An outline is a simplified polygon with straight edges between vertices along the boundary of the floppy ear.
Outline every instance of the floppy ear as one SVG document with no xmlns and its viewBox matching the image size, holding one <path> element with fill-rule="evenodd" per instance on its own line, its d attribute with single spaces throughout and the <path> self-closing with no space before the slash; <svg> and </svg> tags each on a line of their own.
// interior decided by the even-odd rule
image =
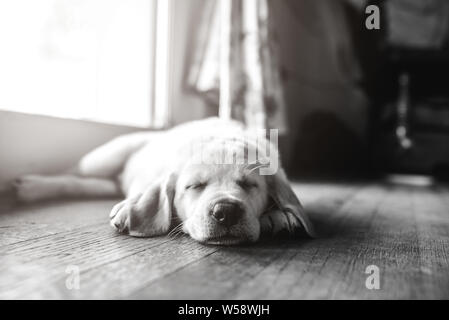
<svg viewBox="0 0 449 320">
<path fill-rule="evenodd" d="M 272 232 L 282 231 L 280 229 L 286 229 L 289 233 L 293 233 L 299 228 L 303 229 L 310 237 L 316 237 L 315 232 L 312 224 L 308 218 L 303 207 L 292 189 L 283 169 L 279 169 L 275 175 L 267 176 L 268 192 L 269 196 L 273 201 L 276 207 L 275 209 L 268 212 L 266 214 L 275 214 L 270 217 L 269 216 L 263 217 L 269 221 L 269 224 L 272 229 L 276 229 L 278 230 L 272 230 Z"/>
<path fill-rule="evenodd" d="M 132 236 L 139 237 L 150 237 L 165 234 L 170 229 L 174 208 L 173 203 L 176 180 L 175 174 L 171 174 L 166 178 L 155 182 L 146 188 L 145 191 L 133 197 L 126 199 L 115 206 L 110 213 L 111 225 L 121 232 L 127 233 Z"/>
</svg>

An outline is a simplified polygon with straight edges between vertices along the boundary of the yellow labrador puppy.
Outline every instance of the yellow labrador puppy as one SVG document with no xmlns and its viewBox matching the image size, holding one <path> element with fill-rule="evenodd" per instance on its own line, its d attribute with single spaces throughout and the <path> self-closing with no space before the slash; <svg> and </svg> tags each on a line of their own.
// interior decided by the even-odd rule
<svg viewBox="0 0 449 320">
<path fill-rule="evenodd" d="M 202 243 L 226 245 L 257 241 L 262 233 L 273 234 L 284 232 L 291 234 L 301 231 L 313 237 L 313 228 L 281 168 L 276 147 L 263 136 L 248 131 L 238 122 L 211 118 L 181 125 L 163 132 L 144 132 L 121 136 L 94 150 L 82 158 L 72 174 L 57 176 L 44 176 L 30 175 L 19 178 L 15 183 L 18 199 L 25 202 L 61 197 L 92 197 L 125 195 L 125 199 L 113 207 L 110 216 L 111 225 L 120 232 L 139 237 L 148 237 L 166 234 L 172 229 L 181 230 Z"/>
</svg>

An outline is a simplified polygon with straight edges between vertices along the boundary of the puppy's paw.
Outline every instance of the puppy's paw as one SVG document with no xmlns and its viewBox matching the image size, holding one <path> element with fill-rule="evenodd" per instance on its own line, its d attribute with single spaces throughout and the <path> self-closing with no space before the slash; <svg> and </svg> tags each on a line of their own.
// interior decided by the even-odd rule
<svg viewBox="0 0 449 320">
<path fill-rule="evenodd" d="M 296 233 L 300 229 L 302 229 L 302 225 L 296 216 L 291 212 L 287 210 L 283 211 L 277 209 L 263 214 L 260 219 L 261 231 L 262 234 L 269 235 L 287 234 L 291 235 Z"/>
<path fill-rule="evenodd" d="M 37 175 L 26 175 L 16 179 L 12 184 L 13 188 L 15 191 L 16 197 L 19 202 L 27 203 L 37 201 L 46 198 L 51 192 L 50 187 L 47 182 L 45 177 Z"/>
<path fill-rule="evenodd" d="M 114 228 L 121 233 L 129 233 L 130 217 L 134 209 L 134 205 L 129 199 L 125 199 L 113 207 L 109 216 L 110 220 L 110 225 Z"/>
</svg>

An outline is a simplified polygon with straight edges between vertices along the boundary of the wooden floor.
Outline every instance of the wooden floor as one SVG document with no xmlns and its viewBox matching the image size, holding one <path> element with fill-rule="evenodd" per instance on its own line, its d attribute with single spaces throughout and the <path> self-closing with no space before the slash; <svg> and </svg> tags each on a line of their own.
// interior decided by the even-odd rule
<svg viewBox="0 0 449 320">
<path fill-rule="evenodd" d="M 201 245 L 186 237 L 141 239 L 115 234 L 108 224 L 108 213 L 115 200 L 56 202 L 17 208 L 0 214 L 0 298 L 96 299 L 100 298 L 203 299 L 384 299 L 449 298 L 449 189 L 441 186 L 430 188 L 395 186 L 379 183 L 307 183 L 294 186 L 320 233 L 320 238 L 311 240 L 306 239 L 267 241 L 256 245 L 240 247 L 218 247 Z M 366 268 L 372 264 L 379 268 L 380 289 L 368 290 L 365 284 L 367 277 Z M 73 265 L 80 270 L 79 289 L 67 289 L 66 282 L 73 283 Z"/>
</svg>

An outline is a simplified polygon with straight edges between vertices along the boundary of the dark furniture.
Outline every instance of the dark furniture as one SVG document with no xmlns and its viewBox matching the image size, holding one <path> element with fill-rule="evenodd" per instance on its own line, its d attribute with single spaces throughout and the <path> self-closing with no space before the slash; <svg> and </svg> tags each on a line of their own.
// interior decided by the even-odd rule
<svg viewBox="0 0 449 320">
<path fill-rule="evenodd" d="M 397 44 L 389 42 L 389 34 L 392 24 L 388 19 L 389 15 L 384 15 L 384 25 L 386 29 L 377 45 L 380 64 L 381 75 L 375 80 L 378 81 L 373 115 L 371 133 L 373 140 L 373 165 L 381 171 L 434 174 L 441 177 L 447 176 L 449 165 L 449 52 L 447 44 L 447 40 L 438 47 L 418 47 Z M 388 10 L 386 3 L 382 2 L 382 10 Z"/>
</svg>

